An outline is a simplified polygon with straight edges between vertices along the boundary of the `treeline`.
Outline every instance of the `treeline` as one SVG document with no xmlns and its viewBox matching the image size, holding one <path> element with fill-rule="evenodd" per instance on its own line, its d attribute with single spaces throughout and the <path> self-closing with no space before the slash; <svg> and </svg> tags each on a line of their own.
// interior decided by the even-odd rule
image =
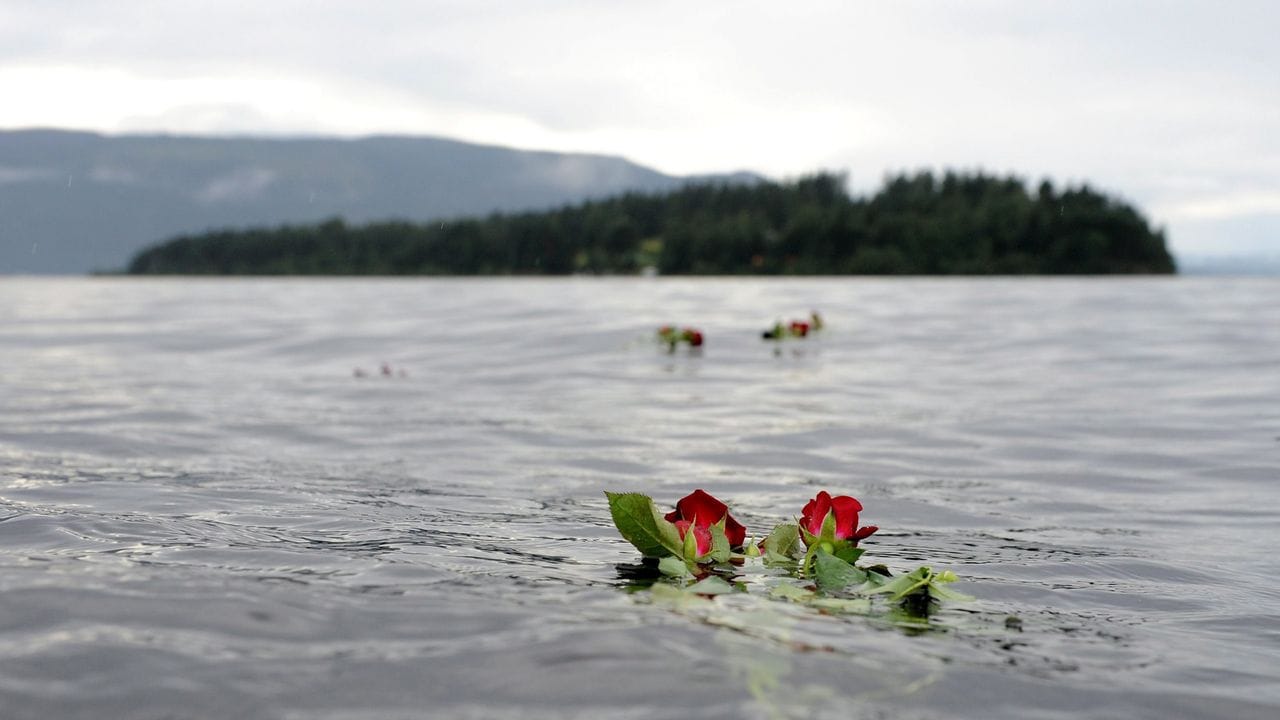
<svg viewBox="0 0 1280 720">
<path fill-rule="evenodd" d="M 632 194 L 551 210 L 427 223 L 381 222 L 354 227 L 337 218 L 315 225 L 295 225 L 268 229 L 224 230 L 178 238 L 138 253 L 127 270 L 135 274 L 237 274 L 426 275 L 636 273 L 650 266 L 662 274 L 1050 274 L 1171 273 L 1175 268 L 1162 236 L 1133 207 L 1083 186 L 1057 190 L 1046 180 L 1032 193 L 1018 178 L 948 172 L 940 177 L 925 172 L 891 177 L 871 198 L 850 198 L 842 175 L 822 173 L 785 183 L 697 184 L 666 194 Z"/>
</svg>

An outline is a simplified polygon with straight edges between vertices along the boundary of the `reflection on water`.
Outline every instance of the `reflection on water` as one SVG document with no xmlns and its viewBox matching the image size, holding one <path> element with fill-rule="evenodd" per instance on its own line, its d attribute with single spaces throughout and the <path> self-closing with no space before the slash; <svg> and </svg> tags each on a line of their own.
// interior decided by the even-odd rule
<svg viewBox="0 0 1280 720">
<path fill-rule="evenodd" d="M 728 717 L 1274 717 L 1280 706 L 1280 561 L 1270 546 L 1280 512 L 1280 372 L 1280 288 L 1273 280 L 1161 279 L 1081 280 L 232 280 L 14 279 L 0 284 L 0 697 L 5 717 L 535 718 Z M 697 486 L 725 499 L 754 535 L 794 516 L 818 488 L 856 494 L 881 532 L 865 542 L 869 556 L 900 572 L 924 564 L 956 570 L 975 603 L 945 606 L 923 626 L 905 617 L 834 615 L 752 594 L 674 605 L 642 589 L 653 577 L 611 525 L 602 490 L 638 490 L 667 505 Z M 760 327 L 813 308 L 827 320 L 821 335 L 778 344 L 760 341 Z M 706 334 L 702 353 L 666 352 L 652 332 L 675 317 Z"/>
</svg>

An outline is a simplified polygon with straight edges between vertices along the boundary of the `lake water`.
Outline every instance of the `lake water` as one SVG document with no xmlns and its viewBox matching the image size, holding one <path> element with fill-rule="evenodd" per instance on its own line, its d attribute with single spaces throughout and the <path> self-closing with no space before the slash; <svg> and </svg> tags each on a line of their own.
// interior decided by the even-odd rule
<svg viewBox="0 0 1280 720">
<path fill-rule="evenodd" d="M 889 718 L 1276 718 L 1280 709 L 1280 279 L 850 279 L 260 280 L 0 278 L 0 717 L 7 718 Z M 656 602 L 637 579 L 637 554 L 612 529 L 603 490 L 640 490 L 666 506 L 698 486 L 729 502 L 754 536 L 791 517 L 820 489 L 857 495 L 881 532 L 864 543 L 868 556 L 901 571 L 923 564 L 955 570 L 975 602 L 948 605 L 924 627 L 904 627 L 879 616 L 833 616 L 747 593 L 686 604 Z M 773 346 L 758 331 L 813 308 L 827 318 L 822 336 Z M 708 338 L 702 353 L 664 352 L 651 337 L 662 323 L 697 325 Z"/>
</svg>

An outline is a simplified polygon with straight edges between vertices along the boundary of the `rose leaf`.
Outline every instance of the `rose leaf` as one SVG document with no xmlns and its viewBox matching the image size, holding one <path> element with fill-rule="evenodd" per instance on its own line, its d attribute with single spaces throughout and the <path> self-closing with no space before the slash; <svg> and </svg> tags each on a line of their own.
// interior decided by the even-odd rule
<svg viewBox="0 0 1280 720">
<path fill-rule="evenodd" d="M 767 536 L 764 542 L 765 557 L 768 562 L 786 562 L 794 559 L 799 546 L 799 526 L 795 523 L 781 523 L 775 527 L 771 533 Z"/>
<path fill-rule="evenodd" d="M 667 556 L 660 559 L 658 565 L 659 571 L 664 575 L 672 577 L 690 577 L 692 574 L 689 570 L 685 561 L 675 556 Z"/>
<path fill-rule="evenodd" d="M 813 607 L 831 613 L 865 614 L 870 612 L 871 606 L 870 598 L 815 598 L 808 602 Z"/>
<path fill-rule="evenodd" d="M 612 518 L 620 534 L 645 556 L 659 558 L 671 555 L 682 555 L 683 545 L 680 541 L 678 531 L 673 524 L 666 520 L 656 508 L 651 498 L 639 493 L 606 493 Z"/>
<path fill-rule="evenodd" d="M 716 575 L 710 575 L 687 588 L 685 592 L 701 595 L 711 596 L 715 595 L 726 594 L 735 592 L 734 587 L 730 583 Z"/>
<path fill-rule="evenodd" d="M 815 580 L 819 589 L 825 592 L 838 591 L 855 584 L 861 584 L 867 580 L 867 573 L 862 570 L 827 552 L 820 551 L 815 554 L 813 567 Z"/>
<path fill-rule="evenodd" d="M 890 595 L 893 600 L 899 600 L 927 586 L 932 570 L 927 566 L 923 566 L 910 573 L 899 576 L 874 589 L 868 590 L 866 594 L 876 594 L 885 593 Z"/>
<path fill-rule="evenodd" d="M 710 553 L 710 559 L 714 562 L 720 563 L 729 562 L 731 555 L 731 547 L 725 531 L 726 519 L 722 519 L 709 527 L 712 540 L 712 547 Z"/>
<path fill-rule="evenodd" d="M 804 588 L 789 584 L 781 584 L 772 588 L 769 593 L 771 597 L 790 600 L 796 602 L 806 602 L 813 598 L 815 594 L 813 591 Z"/>
<path fill-rule="evenodd" d="M 844 544 L 836 548 L 834 555 L 844 561 L 852 565 L 861 557 L 865 550 L 848 544 Z"/>
</svg>

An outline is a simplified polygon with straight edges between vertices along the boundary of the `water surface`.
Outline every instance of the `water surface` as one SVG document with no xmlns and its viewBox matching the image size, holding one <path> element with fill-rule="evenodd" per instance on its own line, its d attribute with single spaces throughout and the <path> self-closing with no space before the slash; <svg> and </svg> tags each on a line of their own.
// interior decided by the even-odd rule
<svg viewBox="0 0 1280 720">
<path fill-rule="evenodd" d="M 0 279 L 0 707 L 4 718 L 775 718 L 1273 718 L 1280 714 L 1280 489 L 1280 283 L 1273 279 L 611 280 L 223 280 L 105 279 Z M 955 570 L 976 602 L 948 607 L 921 633 L 875 618 L 829 616 L 742 596 L 689 607 L 655 603 L 631 588 L 636 554 L 611 528 L 602 490 L 639 490 L 668 505 L 697 486 L 729 501 L 753 534 L 792 517 L 819 488 L 857 495 L 881 532 L 865 543 L 869 555 L 901 571 L 923 563 Z M 761 328 L 818 307 L 829 323 L 820 337 L 775 347 L 758 339 Z M 662 323 L 695 324 L 708 336 L 702 353 L 664 353 L 650 337 Z"/>
</svg>

